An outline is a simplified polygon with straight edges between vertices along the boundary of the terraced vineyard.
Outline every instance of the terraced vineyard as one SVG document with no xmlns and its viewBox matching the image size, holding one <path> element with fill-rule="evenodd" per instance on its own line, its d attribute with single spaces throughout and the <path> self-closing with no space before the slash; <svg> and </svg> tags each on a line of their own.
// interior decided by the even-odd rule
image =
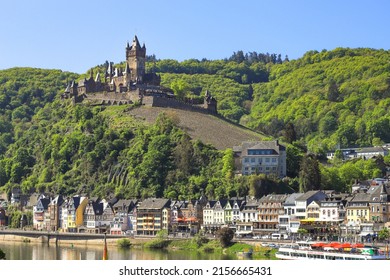
<svg viewBox="0 0 390 280">
<path fill-rule="evenodd" d="M 182 110 L 169 108 L 159 108 L 155 107 L 151 108 L 145 107 L 139 107 L 128 112 L 136 119 L 145 121 L 149 123 L 153 123 L 161 112 L 165 112 L 177 121 L 178 125 L 190 135 L 192 139 L 198 139 L 205 143 L 211 144 L 218 149 L 232 148 L 233 146 L 241 144 L 244 141 L 254 141 L 264 139 L 266 136 L 257 133 L 251 130 L 227 121 L 221 118 L 196 112 Z"/>
</svg>

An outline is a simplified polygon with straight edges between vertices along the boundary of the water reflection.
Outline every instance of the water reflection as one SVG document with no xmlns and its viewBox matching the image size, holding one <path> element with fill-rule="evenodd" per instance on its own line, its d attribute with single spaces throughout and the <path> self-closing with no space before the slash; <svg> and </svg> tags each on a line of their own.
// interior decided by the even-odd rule
<svg viewBox="0 0 390 280">
<path fill-rule="evenodd" d="M 103 249 L 98 246 L 74 246 L 70 245 L 64 246 L 58 246 L 43 244 L 17 243 L 1 243 L 0 248 L 5 252 L 7 260 L 101 260 L 103 255 Z M 232 256 L 214 253 L 209 254 L 197 252 L 192 252 L 177 250 L 178 251 L 161 250 L 139 249 L 135 248 L 127 249 L 122 249 L 115 247 L 109 247 L 109 259 L 112 260 L 216 260 L 233 259 L 236 257 Z"/>
</svg>

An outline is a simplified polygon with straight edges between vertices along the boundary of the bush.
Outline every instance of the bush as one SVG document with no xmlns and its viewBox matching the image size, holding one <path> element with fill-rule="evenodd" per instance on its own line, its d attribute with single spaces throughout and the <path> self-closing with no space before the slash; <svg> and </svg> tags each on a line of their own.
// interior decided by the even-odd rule
<svg viewBox="0 0 390 280">
<path fill-rule="evenodd" d="M 117 241 L 117 245 L 121 248 L 129 248 L 131 245 L 131 243 L 129 239 L 127 238 L 123 238 L 118 240 Z"/>
<path fill-rule="evenodd" d="M 5 260 L 6 259 L 5 254 L 0 248 L 0 260 Z"/>
<path fill-rule="evenodd" d="M 233 239 L 234 235 L 234 233 L 232 229 L 228 228 L 220 228 L 216 233 L 216 234 L 219 239 L 222 246 L 223 247 L 228 247 Z"/>
<path fill-rule="evenodd" d="M 170 240 L 154 239 L 154 240 L 147 242 L 144 245 L 144 247 L 148 248 L 159 249 L 163 249 L 167 247 L 170 243 Z"/>
</svg>

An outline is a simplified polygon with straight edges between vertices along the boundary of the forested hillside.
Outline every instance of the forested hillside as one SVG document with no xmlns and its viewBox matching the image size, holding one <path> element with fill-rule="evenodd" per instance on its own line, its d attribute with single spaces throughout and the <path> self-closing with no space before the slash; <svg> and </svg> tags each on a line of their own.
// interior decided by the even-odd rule
<svg viewBox="0 0 390 280">
<path fill-rule="evenodd" d="M 239 179 L 235 185 L 233 178 L 232 150 L 219 150 L 196 139 L 192 140 L 186 132 L 179 128 L 177 117 L 167 114 L 161 114 L 151 123 L 142 122 L 131 110 L 132 108 L 124 105 L 107 107 L 101 106 L 72 105 L 70 101 L 59 98 L 67 81 L 79 78 L 77 74 L 67 73 L 57 70 L 48 70 L 23 68 L 0 71 L 0 98 L 1 102 L 0 121 L 0 187 L 9 194 L 12 187 L 20 187 L 24 193 L 39 191 L 67 194 L 82 193 L 101 196 L 140 197 L 198 198 L 202 192 L 211 197 L 224 197 L 249 194 L 250 186 L 247 181 Z"/>
<path fill-rule="evenodd" d="M 390 52 L 382 50 L 362 49 L 343 49 L 339 48 L 332 51 L 308 52 L 300 59 L 279 65 L 275 65 L 270 69 L 269 82 L 253 84 L 254 100 L 249 116 L 243 117 L 242 122 L 253 128 L 275 136 L 284 136 L 286 141 L 301 140 L 308 145 L 309 150 L 316 152 L 323 152 L 337 148 L 368 146 L 377 145 L 390 142 Z"/>
<path fill-rule="evenodd" d="M 179 62 L 172 60 L 159 60 L 152 56 L 148 58 L 147 70 L 160 73 L 162 85 L 170 87 L 179 98 L 202 98 L 207 89 L 218 101 L 218 111 L 222 117 L 245 126 L 292 144 L 287 147 L 287 173 L 290 178 L 282 181 L 260 176 L 233 177 L 233 154 L 231 149 L 226 149 L 228 138 L 215 145 L 216 128 L 210 131 L 212 141 L 207 140 L 207 131 L 196 134 L 190 124 L 198 121 L 180 122 L 179 114 L 164 113 L 157 116 L 129 106 L 93 107 L 72 104 L 59 98 L 67 82 L 90 74 L 86 73 L 81 75 L 54 70 L 16 68 L 0 71 L 0 188 L 9 193 L 14 186 L 21 187 L 24 192 L 47 191 L 66 194 L 81 193 L 96 195 L 117 195 L 124 197 L 162 196 L 172 198 L 196 198 L 203 192 L 211 198 L 250 195 L 258 197 L 266 193 L 292 191 L 319 188 L 347 190 L 353 179 L 366 179 L 383 175 L 390 158 L 344 163 L 339 161 L 329 165 L 320 165 L 316 156 L 305 154 L 307 150 L 319 154 L 336 147 L 367 146 L 390 142 L 390 55 L 389 51 L 366 49 L 336 49 L 332 51 L 310 51 L 298 60 L 281 59 L 281 55 L 236 52 L 231 58 L 220 60 L 190 60 Z M 103 73 L 105 64 L 93 68 L 95 73 Z M 236 130 L 237 139 L 241 139 L 248 132 Z M 226 138 L 234 133 L 224 132 Z"/>
</svg>

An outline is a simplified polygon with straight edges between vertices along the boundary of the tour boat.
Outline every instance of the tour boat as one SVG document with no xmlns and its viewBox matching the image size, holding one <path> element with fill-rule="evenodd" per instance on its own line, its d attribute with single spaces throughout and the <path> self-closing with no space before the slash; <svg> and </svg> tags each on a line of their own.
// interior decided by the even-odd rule
<svg viewBox="0 0 390 280">
<path fill-rule="evenodd" d="M 298 241 L 298 242 L 280 247 L 275 255 L 278 259 L 291 260 L 362 260 L 383 260 L 387 259 L 386 254 L 374 246 L 366 246 L 360 243 L 355 244 L 334 242 L 332 243 L 327 243 L 307 241 Z"/>
</svg>

